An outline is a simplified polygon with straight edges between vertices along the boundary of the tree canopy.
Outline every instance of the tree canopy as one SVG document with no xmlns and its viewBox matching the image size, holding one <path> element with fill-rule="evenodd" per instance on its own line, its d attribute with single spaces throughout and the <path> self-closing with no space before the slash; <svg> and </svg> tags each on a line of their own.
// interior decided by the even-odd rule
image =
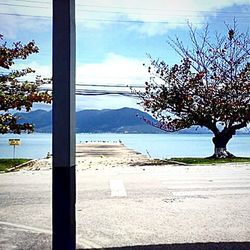
<svg viewBox="0 0 250 250">
<path fill-rule="evenodd" d="M 227 30 L 224 35 L 216 33 L 211 38 L 208 25 L 205 29 L 203 33 L 199 33 L 189 25 L 191 45 L 193 46 L 190 48 L 184 45 L 182 41 L 177 37 L 168 41 L 171 46 L 182 58 L 181 62 L 172 66 L 161 60 L 154 60 L 150 57 L 150 65 L 147 67 L 150 74 L 150 81 L 145 83 L 145 91 L 135 91 L 141 100 L 140 104 L 148 111 L 152 113 L 159 123 L 153 125 L 167 131 L 176 131 L 193 126 L 198 126 L 205 127 L 213 132 L 214 136 L 213 141 L 215 145 L 215 157 L 222 157 L 233 156 L 226 149 L 226 145 L 238 129 L 245 128 L 250 121 L 250 40 L 248 31 L 244 33 L 239 32 L 235 20 L 231 28 L 227 24 Z"/>
<path fill-rule="evenodd" d="M 19 111 L 23 109 L 27 111 L 30 111 L 34 103 L 38 102 L 51 103 L 52 97 L 47 91 L 41 91 L 40 86 L 48 81 L 43 79 L 38 75 L 33 81 L 25 80 L 24 77 L 31 73 L 35 72 L 34 70 L 28 67 L 24 69 L 18 70 L 12 69 L 16 60 L 25 60 L 30 55 L 34 53 L 38 53 L 39 49 L 33 40 L 25 45 L 20 42 L 14 42 L 11 47 L 8 47 L 2 35 L 0 35 L 0 66 L 2 70 L 0 73 L 0 133 L 4 134 L 9 132 L 20 133 L 23 131 L 32 132 L 34 128 L 32 124 L 25 123 L 23 124 L 18 123 L 18 116 L 13 115 L 13 111 Z"/>
</svg>

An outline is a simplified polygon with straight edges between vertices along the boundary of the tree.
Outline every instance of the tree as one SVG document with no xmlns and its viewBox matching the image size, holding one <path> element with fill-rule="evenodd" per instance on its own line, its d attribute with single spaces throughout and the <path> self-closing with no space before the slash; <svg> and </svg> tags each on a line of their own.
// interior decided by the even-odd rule
<svg viewBox="0 0 250 250">
<path fill-rule="evenodd" d="M 159 124 L 150 124 L 166 131 L 176 131 L 193 126 L 205 127 L 213 132 L 214 154 L 210 157 L 217 158 L 222 158 L 235 157 L 227 149 L 227 144 L 237 130 L 244 128 L 249 124 L 250 120 L 250 39 L 248 31 L 244 33 L 239 32 L 236 21 L 235 20 L 232 26 L 226 25 L 227 29 L 226 35 L 222 35 L 216 32 L 213 38 L 210 37 L 208 25 L 205 29 L 203 33 L 199 33 L 189 24 L 189 28 L 192 47 L 191 49 L 185 46 L 181 40 L 177 37 L 168 41 L 171 46 L 182 58 L 181 63 L 170 67 L 163 61 L 150 59 L 150 65 L 147 67 L 150 74 L 150 81 L 145 83 L 145 92 L 133 90 L 141 100 L 140 104 L 158 120 Z"/>
<path fill-rule="evenodd" d="M 51 103 L 52 98 L 50 94 L 46 91 L 40 91 L 40 86 L 45 83 L 49 82 L 39 76 L 37 76 L 34 82 L 26 80 L 22 80 L 25 76 L 31 73 L 36 72 L 30 68 L 19 70 L 12 70 L 11 67 L 15 64 L 15 60 L 20 59 L 24 60 L 30 55 L 34 53 L 38 53 L 39 49 L 38 48 L 33 41 L 23 45 L 21 42 L 17 42 L 13 43 L 12 47 L 8 47 L 2 35 L 0 35 L 0 66 L 3 70 L 0 74 L 0 132 L 2 134 L 11 132 L 16 133 L 20 133 L 23 131 L 32 132 L 34 128 L 32 124 L 25 123 L 23 124 L 18 123 L 18 117 L 12 114 L 14 110 L 21 111 L 19 110 L 25 109 L 27 112 L 31 110 L 33 103 L 38 102 Z"/>
</svg>

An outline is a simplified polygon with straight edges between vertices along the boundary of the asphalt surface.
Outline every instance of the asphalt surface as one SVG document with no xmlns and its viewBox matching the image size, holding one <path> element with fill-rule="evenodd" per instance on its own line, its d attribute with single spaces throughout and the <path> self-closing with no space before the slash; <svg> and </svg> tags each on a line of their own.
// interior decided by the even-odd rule
<svg viewBox="0 0 250 250">
<path fill-rule="evenodd" d="M 232 164 L 220 166 L 200 166 L 194 167 L 182 166 L 117 167 L 98 170 L 92 169 L 77 171 L 77 249 L 84 249 L 98 248 L 123 249 L 162 249 L 250 249 L 250 165 L 236 165 Z M 6 250 L 13 249 L 51 249 L 51 170 L 45 171 L 23 171 L 0 175 L 0 249 Z"/>
</svg>

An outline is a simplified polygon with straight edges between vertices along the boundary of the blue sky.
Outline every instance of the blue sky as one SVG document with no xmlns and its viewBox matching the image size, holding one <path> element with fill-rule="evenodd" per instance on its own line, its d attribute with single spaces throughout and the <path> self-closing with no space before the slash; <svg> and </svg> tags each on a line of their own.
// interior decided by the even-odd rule
<svg viewBox="0 0 250 250">
<path fill-rule="evenodd" d="M 232 23 L 234 16 L 237 20 L 239 29 L 244 31 L 249 27 L 250 19 L 250 0 L 212 0 L 208 1 L 196 0 L 177 0 L 173 1 L 165 0 L 118 0 L 108 0 L 104 1 L 98 0 L 77 0 L 76 4 L 77 38 L 77 65 L 76 84 L 113 85 L 143 85 L 149 76 L 143 64 L 148 62 L 147 53 L 154 58 L 161 58 L 171 65 L 179 62 L 179 57 L 166 42 L 169 37 L 177 36 L 189 46 L 187 21 L 191 23 L 198 30 L 202 30 L 208 22 L 212 37 L 216 29 L 220 32 L 226 32 L 224 22 Z M 37 74 L 47 77 L 51 76 L 51 2 L 47 0 L 9 0 L 8 2 L 0 0 L 0 12 L 1 32 L 9 42 L 20 41 L 27 42 L 34 39 L 40 49 L 40 53 L 32 56 L 26 61 L 19 62 L 15 67 L 25 67 L 29 66 L 36 70 Z M 139 108 L 137 99 L 120 96 L 77 96 L 77 110 L 84 109 L 94 109 L 130 107 Z M 116 90 L 130 90 L 126 88 L 107 88 L 94 86 L 93 89 Z M 80 88 L 88 89 L 92 87 L 84 86 Z"/>
</svg>

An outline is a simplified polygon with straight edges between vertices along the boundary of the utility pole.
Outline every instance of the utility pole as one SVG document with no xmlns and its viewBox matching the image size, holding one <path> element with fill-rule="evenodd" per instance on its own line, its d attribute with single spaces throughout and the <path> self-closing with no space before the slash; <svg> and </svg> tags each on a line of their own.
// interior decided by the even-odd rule
<svg viewBox="0 0 250 250">
<path fill-rule="evenodd" d="M 53 229 L 52 242 L 52 246 L 53 250 L 76 250 L 76 233 L 75 210 L 76 195 L 75 178 L 75 63 L 76 59 L 75 52 L 75 0 L 53 0 L 53 144 L 52 148 L 53 160 L 52 183 L 52 225 Z"/>
</svg>

